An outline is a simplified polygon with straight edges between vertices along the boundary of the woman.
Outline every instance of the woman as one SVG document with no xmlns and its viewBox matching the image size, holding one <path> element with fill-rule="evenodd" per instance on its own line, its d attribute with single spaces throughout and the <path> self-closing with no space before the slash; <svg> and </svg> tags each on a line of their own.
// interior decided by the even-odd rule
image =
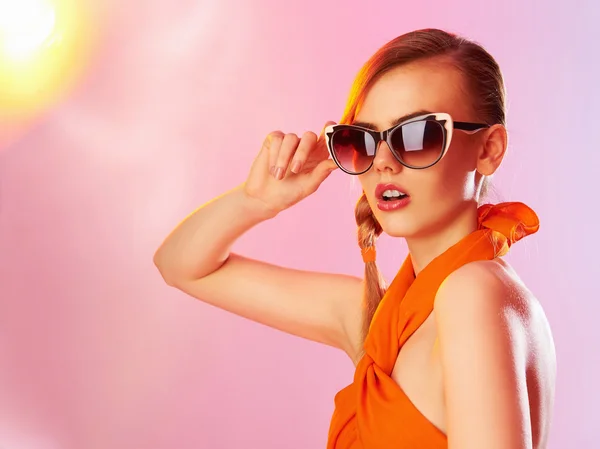
<svg viewBox="0 0 600 449">
<path fill-rule="evenodd" d="M 538 230 L 538 216 L 521 202 L 478 206 L 489 178 L 498 168 L 507 149 L 504 84 L 497 62 L 479 45 L 448 33 L 430 29 L 408 33 L 387 43 L 369 60 L 358 75 L 340 124 L 328 123 L 322 135 L 273 132 L 266 139 L 244 184 L 196 210 L 171 233 L 155 254 L 155 263 L 167 283 L 205 302 L 288 333 L 336 347 L 346 352 L 356 365 L 355 381 L 337 394 L 327 447 L 331 449 L 364 448 L 537 449 L 546 448 L 554 398 L 555 370 L 554 345 L 546 317 L 536 299 L 502 257 L 511 244 Z M 359 246 L 366 265 L 364 280 L 348 276 L 301 271 L 276 266 L 230 253 L 230 246 L 245 232 L 312 194 L 336 167 L 359 178 L 364 191 L 356 207 Z M 381 232 L 406 239 L 409 254 L 390 286 L 386 288 L 375 264 L 375 241 Z"/>
</svg>

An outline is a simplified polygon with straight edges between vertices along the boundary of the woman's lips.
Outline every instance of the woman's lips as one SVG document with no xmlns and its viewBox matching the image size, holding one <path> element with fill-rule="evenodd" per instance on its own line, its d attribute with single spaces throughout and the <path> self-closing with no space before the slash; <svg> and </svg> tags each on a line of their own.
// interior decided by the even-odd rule
<svg viewBox="0 0 600 449">
<path fill-rule="evenodd" d="M 375 197 L 378 199 L 383 199 L 383 193 L 387 190 L 396 190 L 400 192 L 408 195 L 408 194 L 407 190 L 403 187 L 397 184 L 393 183 L 379 183 L 381 184 L 377 184 L 375 191 Z"/>
<path fill-rule="evenodd" d="M 393 211 L 407 206 L 410 202 L 410 196 L 405 196 L 399 199 L 389 200 L 384 200 L 377 197 L 377 207 L 382 211 Z"/>
<path fill-rule="evenodd" d="M 394 183 L 381 183 L 376 186 L 375 193 L 378 208 L 383 211 L 392 211 L 397 210 L 406 206 L 410 203 L 410 197 L 404 188 Z M 388 190 L 401 192 L 402 196 L 400 198 L 384 199 L 383 193 Z"/>
</svg>

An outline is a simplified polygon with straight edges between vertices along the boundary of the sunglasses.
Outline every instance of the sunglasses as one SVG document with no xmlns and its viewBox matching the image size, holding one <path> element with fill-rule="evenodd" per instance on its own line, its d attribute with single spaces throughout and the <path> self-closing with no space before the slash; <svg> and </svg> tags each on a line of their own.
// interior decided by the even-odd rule
<svg viewBox="0 0 600 449">
<path fill-rule="evenodd" d="M 380 132 L 358 126 L 341 124 L 329 126 L 325 128 L 326 143 L 331 156 L 340 169 L 351 175 L 359 175 L 365 173 L 372 167 L 376 152 L 380 142 L 385 140 L 397 161 L 407 168 L 416 169 L 424 169 L 432 166 L 441 160 L 447 152 L 452 138 L 453 130 L 460 130 L 472 134 L 491 126 L 486 124 L 454 121 L 448 113 L 431 113 L 409 119 L 387 130 Z"/>
</svg>

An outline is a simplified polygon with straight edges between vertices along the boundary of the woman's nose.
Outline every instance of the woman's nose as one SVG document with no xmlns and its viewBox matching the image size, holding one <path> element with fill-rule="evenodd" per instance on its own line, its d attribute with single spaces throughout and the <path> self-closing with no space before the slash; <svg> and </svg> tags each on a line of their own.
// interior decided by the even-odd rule
<svg viewBox="0 0 600 449">
<path fill-rule="evenodd" d="M 386 141 L 381 141 L 377 149 L 376 148 L 375 156 L 373 162 L 373 166 L 377 172 L 383 172 L 390 171 L 396 173 L 401 170 L 402 166 L 395 157 Z"/>
</svg>

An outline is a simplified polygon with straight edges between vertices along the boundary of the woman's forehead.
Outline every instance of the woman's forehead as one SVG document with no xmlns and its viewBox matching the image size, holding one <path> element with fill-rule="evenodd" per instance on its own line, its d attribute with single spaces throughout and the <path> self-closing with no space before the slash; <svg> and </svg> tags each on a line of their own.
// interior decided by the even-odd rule
<svg viewBox="0 0 600 449">
<path fill-rule="evenodd" d="M 459 70 L 449 64 L 438 63 L 416 63 L 396 68 L 382 75 L 367 91 L 357 110 L 353 122 L 369 123 L 375 125 L 377 130 L 387 129 L 395 124 L 399 117 L 406 117 L 415 115 L 420 111 L 443 112 L 448 113 L 457 120 L 465 120 L 470 112 L 470 101 L 464 87 L 463 77 Z"/>
</svg>

